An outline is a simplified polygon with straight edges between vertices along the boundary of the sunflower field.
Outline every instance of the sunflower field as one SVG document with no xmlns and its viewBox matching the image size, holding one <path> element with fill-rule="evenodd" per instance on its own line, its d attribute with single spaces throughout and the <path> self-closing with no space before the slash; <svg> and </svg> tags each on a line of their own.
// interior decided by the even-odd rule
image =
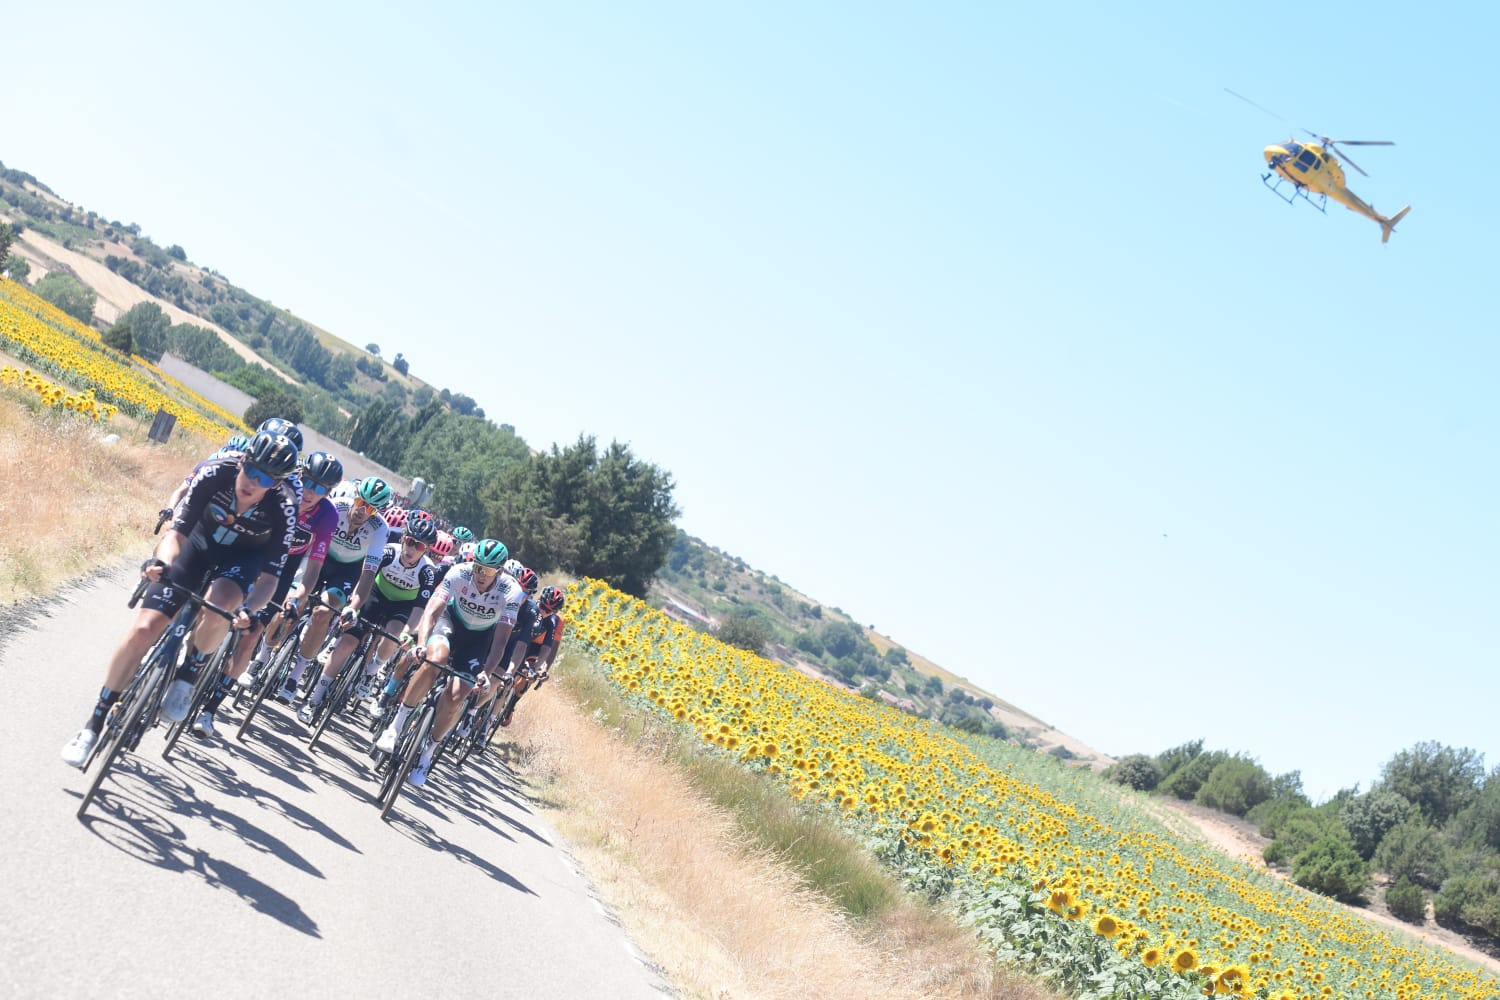
<svg viewBox="0 0 1500 1000">
<path fill-rule="evenodd" d="M 87 394 L 96 407 L 105 406 L 139 419 L 151 420 L 159 408 L 175 416 L 178 426 L 189 432 L 220 439 L 245 430 L 241 419 L 205 399 L 140 358 L 127 359 L 104 345 L 98 333 L 17 283 L 0 278 L 0 349 L 33 366 L 35 379 L 53 378 Z"/>
<path fill-rule="evenodd" d="M 1031 750 L 960 733 L 847 693 L 672 621 L 650 606 L 595 580 L 570 586 L 568 642 L 595 658 L 631 699 L 695 731 L 699 740 L 780 781 L 790 795 L 834 812 L 914 889 L 958 903 L 968 922 L 1001 960 L 1035 971 L 1082 1000 L 1131 997 L 1388 998 L 1395 1000 L 1479 1000 L 1500 997 L 1497 981 L 1443 952 L 1385 930 L 1339 906 L 1208 847 L 1177 838 L 1131 800 L 1132 793 Z"/>
</svg>

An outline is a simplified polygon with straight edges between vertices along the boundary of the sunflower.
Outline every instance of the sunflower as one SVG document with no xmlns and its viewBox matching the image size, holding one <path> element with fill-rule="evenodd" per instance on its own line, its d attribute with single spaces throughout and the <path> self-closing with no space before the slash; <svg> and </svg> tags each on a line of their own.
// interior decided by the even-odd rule
<svg viewBox="0 0 1500 1000">
<path fill-rule="evenodd" d="M 1175 954 L 1170 962 L 1174 971 L 1181 972 L 1193 971 L 1198 965 L 1198 959 L 1195 953 L 1189 948 L 1184 948 Z"/>
<path fill-rule="evenodd" d="M 1111 916 L 1107 914 L 1102 914 L 1093 922 L 1093 929 L 1095 933 L 1107 938 L 1112 938 L 1119 932 L 1120 928 L 1116 920 Z"/>
<path fill-rule="evenodd" d="M 1149 967 L 1153 967 L 1157 965 L 1162 961 L 1163 955 L 1161 949 L 1156 947 L 1146 948 L 1141 957 L 1143 963 Z"/>
</svg>

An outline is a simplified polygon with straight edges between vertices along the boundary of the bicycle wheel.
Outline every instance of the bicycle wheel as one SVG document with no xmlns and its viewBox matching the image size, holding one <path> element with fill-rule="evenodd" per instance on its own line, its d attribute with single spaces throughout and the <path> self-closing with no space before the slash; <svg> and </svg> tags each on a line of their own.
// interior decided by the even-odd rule
<svg viewBox="0 0 1500 1000">
<path fill-rule="evenodd" d="M 366 638 L 348 657 L 332 685 L 327 691 L 323 703 L 316 709 L 313 732 L 308 742 L 308 750 L 315 749 L 329 723 L 342 709 L 362 670 L 369 644 Z"/>
<path fill-rule="evenodd" d="M 183 733 L 189 729 L 203 709 L 210 695 L 217 686 L 237 642 L 237 633 L 231 633 L 219 646 L 211 657 L 199 668 L 187 714 L 182 721 L 171 724 L 161 754 L 162 759 L 167 759 L 175 748 Z"/>
<path fill-rule="evenodd" d="M 407 727 L 398 743 L 381 790 L 381 805 L 380 816 L 382 820 L 387 819 L 398 798 L 407 777 L 417 762 L 433 726 L 436 710 L 430 701 L 423 706 L 417 723 Z"/>
<path fill-rule="evenodd" d="M 158 656 L 142 667 L 107 717 L 95 749 L 95 758 L 100 758 L 100 766 L 82 799 L 76 814 L 81 819 L 122 752 L 133 747 L 138 741 L 143 722 L 162 697 L 173 658 L 158 646 Z"/>
<path fill-rule="evenodd" d="M 249 705 L 236 732 L 236 739 L 243 741 L 255 716 L 266 699 L 279 689 L 292 663 L 305 631 L 307 622 L 306 617 L 282 639 L 263 668 Z"/>
</svg>

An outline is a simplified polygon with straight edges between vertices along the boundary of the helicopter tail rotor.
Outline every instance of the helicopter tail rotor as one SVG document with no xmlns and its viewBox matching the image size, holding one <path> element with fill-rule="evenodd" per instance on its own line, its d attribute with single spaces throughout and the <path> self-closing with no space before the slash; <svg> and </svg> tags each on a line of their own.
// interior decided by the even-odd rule
<svg viewBox="0 0 1500 1000">
<path fill-rule="evenodd" d="M 1411 205 L 1406 206 L 1390 218 L 1376 217 L 1382 229 L 1382 243 L 1388 243 L 1389 239 L 1393 232 L 1395 225 L 1401 221 L 1407 214 L 1410 211 Z"/>
</svg>

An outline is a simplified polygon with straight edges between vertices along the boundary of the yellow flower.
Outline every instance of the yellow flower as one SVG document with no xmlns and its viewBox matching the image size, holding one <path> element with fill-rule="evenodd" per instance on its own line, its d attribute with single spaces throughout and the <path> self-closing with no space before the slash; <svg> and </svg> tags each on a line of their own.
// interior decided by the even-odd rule
<svg viewBox="0 0 1500 1000">
<path fill-rule="evenodd" d="M 1120 928 L 1116 920 L 1111 916 L 1107 914 L 1102 914 L 1094 921 L 1093 928 L 1094 932 L 1106 938 L 1112 938 L 1119 932 Z"/>
<path fill-rule="evenodd" d="M 1152 947 L 1145 950 L 1142 954 L 1142 962 L 1149 967 L 1153 967 L 1157 965 L 1162 961 L 1163 955 L 1160 948 Z"/>
<path fill-rule="evenodd" d="M 1194 970 L 1198 965 L 1197 955 L 1189 948 L 1184 948 L 1174 955 L 1171 962 L 1172 969 L 1178 972 L 1186 972 Z"/>
</svg>

